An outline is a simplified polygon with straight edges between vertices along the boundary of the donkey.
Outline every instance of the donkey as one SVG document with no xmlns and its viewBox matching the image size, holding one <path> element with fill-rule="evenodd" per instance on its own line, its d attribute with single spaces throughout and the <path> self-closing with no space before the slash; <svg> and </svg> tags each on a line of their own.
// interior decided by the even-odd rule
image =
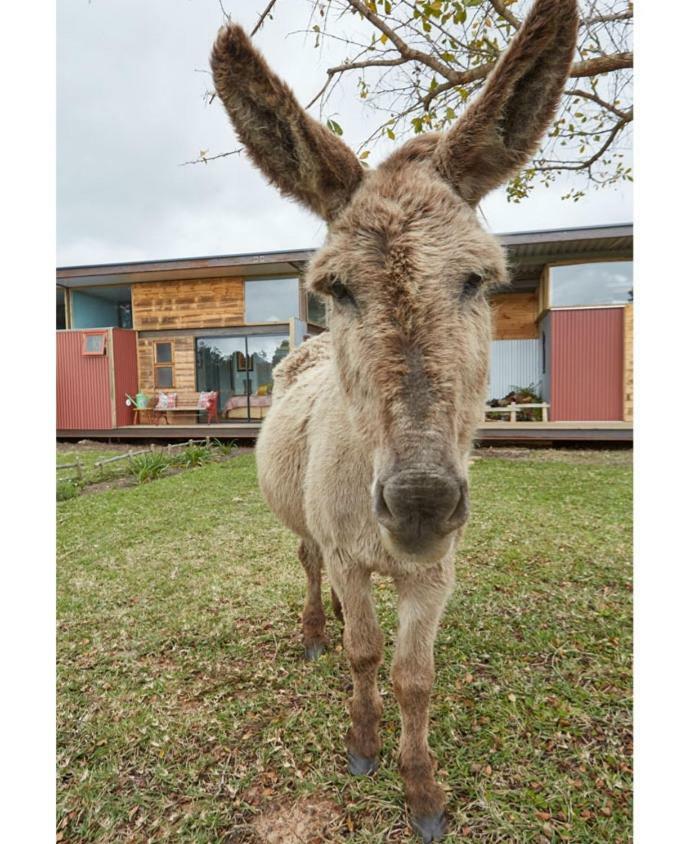
<svg viewBox="0 0 681 844">
<path fill-rule="evenodd" d="M 514 174 L 531 156 L 556 111 L 574 52 L 578 21 L 577 0 L 537 0 L 507 51 L 498 61 L 479 96 L 449 131 L 415 136 L 373 170 L 365 169 L 345 143 L 305 112 L 238 25 L 230 23 L 220 30 L 210 56 L 215 87 L 250 157 L 283 194 L 297 199 L 328 222 L 328 238 L 306 269 L 306 288 L 326 300 L 329 332 L 309 340 L 286 357 L 275 369 L 273 403 L 258 437 L 256 456 L 261 492 L 276 515 L 300 537 L 299 556 L 307 576 L 307 597 L 303 614 L 305 656 L 317 658 L 325 645 L 325 620 L 320 588 L 322 567 L 328 572 L 335 612 L 344 619 L 343 639 L 352 674 L 351 725 L 346 740 L 350 773 L 371 774 L 377 769 L 382 703 L 376 681 L 384 647 L 371 596 L 371 572 L 391 576 L 397 590 L 399 623 L 391 675 L 402 718 L 399 761 L 412 826 L 424 842 L 439 840 L 446 833 L 445 794 L 434 778 L 435 767 L 428 743 L 429 700 L 434 679 L 434 642 L 442 612 L 453 586 L 455 551 L 469 512 L 468 457 L 484 405 L 491 334 L 488 292 L 508 279 L 502 245 L 480 226 L 475 209 L 482 197 Z"/>
</svg>

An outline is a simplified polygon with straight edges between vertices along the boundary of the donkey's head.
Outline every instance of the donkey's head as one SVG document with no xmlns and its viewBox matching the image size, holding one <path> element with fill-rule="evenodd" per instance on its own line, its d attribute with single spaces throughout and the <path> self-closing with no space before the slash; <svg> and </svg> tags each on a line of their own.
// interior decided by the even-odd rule
<svg viewBox="0 0 681 844">
<path fill-rule="evenodd" d="M 282 192 L 299 200 L 329 222 L 328 238 L 307 269 L 307 288 L 325 298 L 339 381 L 351 417 L 374 463 L 373 503 L 384 544 L 393 556 L 429 561 L 443 558 L 468 514 L 467 458 L 486 392 L 491 317 L 485 293 L 506 280 L 505 258 L 499 243 L 480 226 L 474 208 L 483 196 L 515 173 L 531 156 L 555 112 L 574 52 L 577 20 L 576 0 L 537 0 L 520 31 L 489 77 L 481 95 L 449 132 L 413 138 L 375 170 L 365 170 L 352 152 L 337 136 L 303 112 L 289 88 L 273 74 L 238 25 L 221 29 L 211 57 L 215 86 L 251 158 Z"/>
</svg>

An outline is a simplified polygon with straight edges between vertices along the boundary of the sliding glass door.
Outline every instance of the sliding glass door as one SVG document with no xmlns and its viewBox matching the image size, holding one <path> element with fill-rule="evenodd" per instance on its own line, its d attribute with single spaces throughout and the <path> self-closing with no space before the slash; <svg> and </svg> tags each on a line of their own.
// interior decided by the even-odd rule
<svg viewBox="0 0 681 844">
<path fill-rule="evenodd" d="M 220 421 L 241 420 L 257 421 L 264 418 L 271 404 L 273 368 L 289 351 L 289 335 L 265 335 L 201 337 L 196 338 L 196 357 L 197 391 L 217 391 Z"/>
</svg>

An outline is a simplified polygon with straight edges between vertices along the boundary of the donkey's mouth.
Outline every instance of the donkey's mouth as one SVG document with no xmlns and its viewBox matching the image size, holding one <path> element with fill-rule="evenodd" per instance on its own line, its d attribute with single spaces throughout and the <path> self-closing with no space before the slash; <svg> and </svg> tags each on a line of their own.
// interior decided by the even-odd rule
<svg viewBox="0 0 681 844">
<path fill-rule="evenodd" d="M 429 536 L 419 536 L 402 537 L 392 532 L 383 525 L 379 523 L 379 529 L 381 541 L 386 551 L 397 561 L 421 564 L 433 564 L 445 559 L 452 550 L 456 533 L 453 531 L 444 536 L 433 535 Z"/>
<path fill-rule="evenodd" d="M 468 483 L 452 470 L 446 471 L 439 465 L 421 465 L 405 467 L 376 478 L 373 488 L 373 511 L 378 523 L 383 546 L 395 559 L 426 563 L 436 562 L 447 556 L 452 548 L 456 532 L 468 518 Z"/>
</svg>

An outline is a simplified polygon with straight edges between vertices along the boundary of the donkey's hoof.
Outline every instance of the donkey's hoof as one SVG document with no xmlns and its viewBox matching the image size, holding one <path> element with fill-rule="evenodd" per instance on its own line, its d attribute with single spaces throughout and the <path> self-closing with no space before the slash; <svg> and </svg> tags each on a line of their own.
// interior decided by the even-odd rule
<svg viewBox="0 0 681 844">
<path fill-rule="evenodd" d="M 309 644 L 304 646 L 304 657 L 306 661 L 315 661 L 324 653 L 326 649 L 324 644 L 320 642 Z"/>
<path fill-rule="evenodd" d="M 444 810 L 438 814 L 416 817 L 412 816 L 410 820 L 413 828 L 424 844 L 441 840 L 445 835 L 447 831 L 447 824 Z"/>
<path fill-rule="evenodd" d="M 364 776 L 372 774 L 378 769 L 378 760 L 374 757 L 364 757 L 350 751 L 348 754 L 348 771 L 354 776 Z"/>
</svg>

